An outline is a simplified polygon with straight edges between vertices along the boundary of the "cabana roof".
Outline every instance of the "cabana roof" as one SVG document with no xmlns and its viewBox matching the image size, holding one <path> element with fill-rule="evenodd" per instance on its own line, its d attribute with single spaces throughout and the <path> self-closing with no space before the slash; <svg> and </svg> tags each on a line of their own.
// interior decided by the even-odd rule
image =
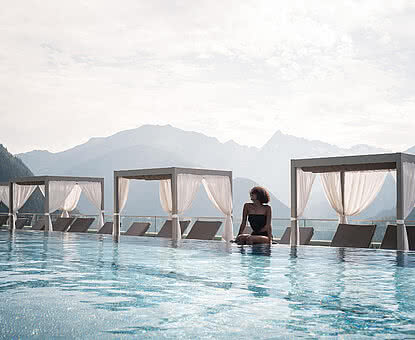
<svg viewBox="0 0 415 340">
<path fill-rule="evenodd" d="M 298 231 L 297 218 L 302 214 L 307 203 L 314 178 L 314 174 L 321 173 L 324 178 L 324 188 L 329 201 L 338 213 L 341 221 L 347 216 L 357 215 L 373 201 L 383 184 L 385 177 L 373 175 L 374 180 L 369 185 L 369 181 L 361 178 L 359 184 L 354 187 L 350 187 L 353 183 L 353 179 L 349 182 L 348 191 L 353 190 L 358 197 L 354 197 L 350 202 L 345 202 L 345 189 L 346 173 L 351 172 L 356 172 L 349 175 L 356 177 L 362 176 L 365 171 L 370 172 L 396 170 L 396 186 L 397 190 L 396 203 L 396 210 L 398 230 L 398 249 L 407 250 L 407 239 L 405 242 L 405 229 L 404 220 L 413 208 L 415 200 L 415 155 L 402 153 L 379 154 L 301 159 L 291 159 L 291 244 L 298 244 Z M 333 173 L 339 173 L 338 177 L 332 177 Z"/>
<path fill-rule="evenodd" d="M 394 170 L 403 162 L 415 163 L 415 155 L 402 153 L 388 153 L 386 154 L 377 154 L 353 156 L 330 157 L 322 158 L 294 159 L 290 161 L 293 168 L 300 168 L 306 172 L 320 173 L 331 172 L 365 171 L 376 170 Z"/>
<path fill-rule="evenodd" d="M 56 181 L 81 182 L 103 182 L 105 178 L 99 177 L 83 177 L 63 176 L 32 176 L 28 177 L 17 177 L 9 181 L 19 185 L 43 185 L 47 182 Z"/>
<path fill-rule="evenodd" d="M 18 209 L 22 207 L 37 187 L 41 189 L 45 198 L 44 203 L 44 212 L 47 217 L 45 224 L 45 230 L 52 230 L 52 225 L 50 217 L 50 213 L 56 210 L 64 208 L 69 197 L 71 201 L 68 205 L 76 204 L 69 210 L 63 209 L 70 212 L 78 202 L 80 197 L 81 191 L 85 190 L 87 198 L 100 210 L 99 219 L 99 223 L 103 225 L 104 197 L 104 177 L 86 177 L 64 176 L 30 176 L 28 177 L 20 177 L 14 178 L 9 181 L 9 194 L 8 192 L 9 211 L 12 228 L 14 228 L 15 222 L 15 214 Z M 78 184 L 78 193 L 71 195 Z M 17 187 L 11 184 L 17 184 Z"/>
<path fill-rule="evenodd" d="M 125 205 L 128 197 L 129 180 L 160 180 L 160 199 L 164 210 L 169 213 L 172 219 L 172 235 L 173 239 L 177 240 L 181 238 L 179 222 L 179 215 L 190 206 L 193 199 L 202 181 L 207 181 L 205 188 L 211 201 L 214 202 L 215 206 L 224 213 L 226 217 L 223 236 L 225 240 L 229 241 L 233 238 L 232 223 L 232 171 L 175 167 L 168 167 L 164 168 L 156 168 L 129 170 L 122 170 L 114 171 L 114 218 L 113 237 L 118 238 L 120 234 L 120 213 Z M 202 177 L 200 180 L 194 178 Z M 180 198 L 178 193 L 180 190 Z"/>
<path fill-rule="evenodd" d="M 169 167 L 165 168 L 152 168 L 146 169 L 124 170 L 114 171 L 114 177 L 121 177 L 129 179 L 146 180 L 155 180 L 172 179 L 174 175 L 183 174 L 187 174 L 200 175 L 225 176 L 232 177 L 232 171 L 217 170 L 207 169 L 185 168 L 179 167 Z"/>
</svg>

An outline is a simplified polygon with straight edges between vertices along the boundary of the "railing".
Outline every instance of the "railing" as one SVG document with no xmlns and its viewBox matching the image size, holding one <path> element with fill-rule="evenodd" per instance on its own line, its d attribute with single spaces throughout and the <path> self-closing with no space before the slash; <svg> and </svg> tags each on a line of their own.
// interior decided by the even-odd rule
<svg viewBox="0 0 415 340">
<path fill-rule="evenodd" d="M 303 219 L 298 219 L 300 227 L 306 226 L 314 228 L 314 233 L 313 240 L 330 241 L 333 237 L 338 225 L 338 219 L 328 218 L 307 218 Z M 151 224 L 149 232 L 154 234 L 158 233 L 164 223 L 169 218 L 166 216 L 158 216 L 153 215 L 149 216 L 130 215 L 121 215 L 121 232 L 126 231 L 133 222 L 147 222 Z M 388 220 L 368 219 L 349 219 L 349 223 L 354 224 L 376 224 L 377 228 L 372 242 L 381 242 L 388 224 L 395 224 L 396 220 L 392 219 Z M 290 218 L 272 218 L 273 235 L 276 239 L 280 238 L 288 226 L 290 226 Z M 224 221 L 226 217 L 220 216 L 201 216 L 195 217 L 185 216 L 181 216 L 181 220 L 190 220 L 191 223 L 186 231 L 190 231 L 192 224 L 198 220 L 213 220 Z M 30 225 L 32 225 L 40 218 L 44 217 L 44 214 L 19 213 L 18 217 L 32 217 Z M 95 220 L 90 229 L 92 230 L 97 229 L 98 215 L 87 215 L 82 214 L 78 215 L 70 215 L 76 217 L 95 217 Z M 241 221 L 241 218 L 233 218 L 234 230 L 234 235 L 238 233 Z M 113 214 L 106 214 L 104 217 L 105 222 L 113 220 Z M 59 215 L 55 214 L 50 214 L 53 222 Z M 406 221 L 406 225 L 415 225 L 415 221 Z M 223 224 L 216 235 L 220 236 L 222 234 Z"/>
</svg>

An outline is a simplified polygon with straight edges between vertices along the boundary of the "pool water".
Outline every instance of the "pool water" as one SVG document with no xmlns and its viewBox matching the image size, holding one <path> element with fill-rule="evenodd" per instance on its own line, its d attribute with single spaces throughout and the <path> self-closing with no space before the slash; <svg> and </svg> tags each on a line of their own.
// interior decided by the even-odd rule
<svg viewBox="0 0 415 340">
<path fill-rule="evenodd" d="M 183 240 L 179 245 L 169 240 L 145 237 L 122 237 L 119 243 L 113 242 L 111 236 L 21 231 L 12 234 L 7 231 L 0 231 L 0 338 L 48 338 L 52 337 L 73 338 L 179 338 L 184 339 L 207 338 L 217 339 L 242 338 L 256 338 L 260 339 L 341 337 L 354 339 L 375 336 L 379 338 L 400 339 L 415 338 L 415 254 L 391 251 L 313 247 L 292 248 L 280 245 L 251 247 L 247 246 L 227 245 L 223 242 Z"/>
</svg>

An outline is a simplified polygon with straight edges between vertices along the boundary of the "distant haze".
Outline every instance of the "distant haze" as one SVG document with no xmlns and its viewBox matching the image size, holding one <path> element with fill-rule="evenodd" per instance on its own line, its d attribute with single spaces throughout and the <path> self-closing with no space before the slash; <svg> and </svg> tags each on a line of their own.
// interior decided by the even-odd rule
<svg viewBox="0 0 415 340">
<path fill-rule="evenodd" d="M 3 0 L 0 15 L 0 92 L 1 142 L 13 153 L 41 149 L 58 152 L 88 141 L 91 136 L 109 136 L 119 131 L 136 128 L 144 124 L 170 124 L 182 129 L 200 132 L 217 138 L 222 142 L 233 140 L 240 144 L 262 148 L 278 129 L 287 134 L 325 142 L 347 148 L 357 144 L 366 144 L 393 151 L 405 150 L 414 145 L 415 117 L 415 1 L 394 0 L 356 1 L 296 1 L 218 0 L 206 1 L 124 0 L 120 2 L 107 0 L 67 1 Z"/>
</svg>

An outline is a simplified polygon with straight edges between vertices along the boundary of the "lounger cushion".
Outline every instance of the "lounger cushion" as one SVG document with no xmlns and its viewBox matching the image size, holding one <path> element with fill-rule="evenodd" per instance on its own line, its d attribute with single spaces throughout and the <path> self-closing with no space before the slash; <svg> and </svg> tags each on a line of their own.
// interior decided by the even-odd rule
<svg viewBox="0 0 415 340">
<path fill-rule="evenodd" d="M 77 218 L 68 229 L 68 232 L 87 232 L 88 229 L 91 225 L 95 219 L 93 218 Z"/>
<path fill-rule="evenodd" d="M 66 231 L 73 222 L 76 219 L 73 217 L 59 217 L 52 223 L 53 227 L 53 231 L 58 231 L 62 232 Z"/>
<path fill-rule="evenodd" d="M 166 220 L 164 224 L 157 235 L 157 237 L 172 238 L 172 221 L 170 220 Z M 186 230 L 190 223 L 190 221 L 180 221 L 181 232 L 182 236 L 185 230 Z"/>
<path fill-rule="evenodd" d="M 3 215 L 1 216 L 0 217 L 0 226 L 2 226 L 6 224 L 8 219 L 9 219 L 9 216 L 7 215 Z"/>
<path fill-rule="evenodd" d="M 15 224 L 15 228 L 18 229 L 23 229 L 24 226 L 29 224 L 30 222 L 29 218 L 17 218 Z"/>
<path fill-rule="evenodd" d="M 209 240 L 213 240 L 220 227 L 223 223 L 220 221 L 196 221 L 193 226 L 191 230 L 187 236 L 186 239 L 192 239 Z"/>
<path fill-rule="evenodd" d="M 369 248 L 376 228 L 376 225 L 359 225 L 343 224 L 339 224 L 335 234 L 331 243 L 331 247 L 346 247 L 363 248 Z"/>
<path fill-rule="evenodd" d="M 32 230 L 44 230 L 45 228 L 46 220 L 44 220 L 48 217 L 42 217 L 38 219 L 32 227 Z"/>
<path fill-rule="evenodd" d="M 125 233 L 124 235 L 135 236 L 143 236 L 147 231 L 150 227 L 150 223 L 134 222 L 130 227 Z"/>
<path fill-rule="evenodd" d="M 314 228 L 312 227 L 301 227 L 299 228 L 300 236 L 300 245 L 307 245 L 311 242 L 310 241 L 314 234 Z M 287 227 L 279 242 L 277 243 L 284 244 L 290 244 L 291 228 L 292 227 Z"/>
<path fill-rule="evenodd" d="M 383 249 L 392 249 L 396 250 L 397 248 L 397 226 L 395 225 L 388 225 L 383 239 L 380 248 Z M 410 251 L 411 250 L 415 250 L 415 226 L 406 226 L 408 241 Z"/>
<path fill-rule="evenodd" d="M 97 231 L 97 234 L 112 234 L 113 228 L 113 222 L 105 222 L 103 226 Z"/>
</svg>

